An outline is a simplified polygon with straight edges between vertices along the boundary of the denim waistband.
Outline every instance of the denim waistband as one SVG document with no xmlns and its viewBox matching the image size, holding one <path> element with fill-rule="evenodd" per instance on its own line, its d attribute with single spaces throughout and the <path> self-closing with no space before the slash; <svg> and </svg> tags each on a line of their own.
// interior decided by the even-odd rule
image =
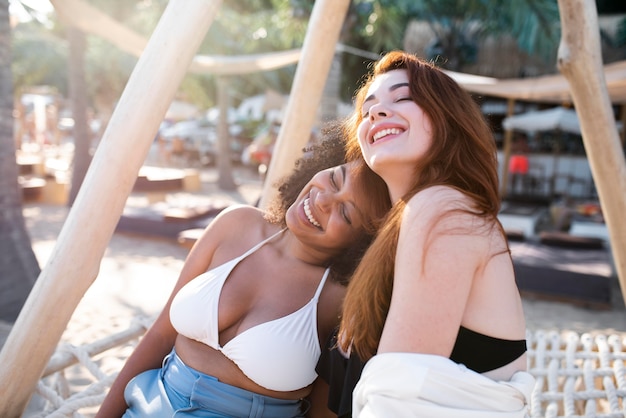
<svg viewBox="0 0 626 418">
<path fill-rule="evenodd" d="M 262 395 L 221 382 L 216 378 L 198 371 L 186 365 L 173 350 L 164 360 L 161 372 L 161 376 L 166 388 L 168 387 L 182 397 L 189 399 L 189 407 L 209 410 L 231 416 L 244 417 L 296 417 L 303 416 L 301 400 L 285 400 Z"/>
</svg>

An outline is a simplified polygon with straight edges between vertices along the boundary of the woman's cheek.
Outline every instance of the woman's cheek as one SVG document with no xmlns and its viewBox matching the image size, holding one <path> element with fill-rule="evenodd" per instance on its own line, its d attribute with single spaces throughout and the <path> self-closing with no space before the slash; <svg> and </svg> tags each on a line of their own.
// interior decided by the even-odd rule
<svg viewBox="0 0 626 418">
<path fill-rule="evenodd" d="M 364 150 L 364 148 L 368 130 L 367 122 L 362 122 L 359 127 L 358 132 L 357 130 L 358 141 L 362 151 Z"/>
</svg>

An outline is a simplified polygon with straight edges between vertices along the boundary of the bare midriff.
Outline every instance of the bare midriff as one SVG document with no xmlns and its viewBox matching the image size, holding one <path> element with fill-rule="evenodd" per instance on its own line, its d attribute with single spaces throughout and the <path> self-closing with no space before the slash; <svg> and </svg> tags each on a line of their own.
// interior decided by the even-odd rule
<svg viewBox="0 0 626 418">
<path fill-rule="evenodd" d="M 293 391 L 286 392 L 270 390 L 259 385 L 246 376 L 238 366 L 221 352 L 203 343 L 178 335 L 175 344 L 176 353 L 186 365 L 202 373 L 215 377 L 221 382 L 263 395 L 281 399 L 294 400 L 300 399 L 309 395 L 311 391 L 312 385 Z"/>
</svg>

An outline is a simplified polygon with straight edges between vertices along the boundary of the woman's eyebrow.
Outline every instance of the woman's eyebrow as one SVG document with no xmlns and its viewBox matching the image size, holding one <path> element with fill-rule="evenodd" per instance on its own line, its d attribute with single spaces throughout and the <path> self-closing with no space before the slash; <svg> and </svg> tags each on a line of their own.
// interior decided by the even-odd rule
<svg viewBox="0 0 626 418">
<path fill-rule="evenodd" d="M 404 82 L 402 83 L 398 83 L 391 86 L 390 85 L 389 91 L 391 92 L 403 87 L 409 87 L 409 83 Z M 365 103 L 375 98 L 375 95 L 373 94 L 368 96 L 367 96 L 363 103 Z"/>
<path fill-rule="evenodd" d="M 394 91 L 402 87 L 409 87 L 409 83 L 405 82 L 401 83 L 400 83 L 392 85 L 389 89 L 389 91 Z"/>
</svg>

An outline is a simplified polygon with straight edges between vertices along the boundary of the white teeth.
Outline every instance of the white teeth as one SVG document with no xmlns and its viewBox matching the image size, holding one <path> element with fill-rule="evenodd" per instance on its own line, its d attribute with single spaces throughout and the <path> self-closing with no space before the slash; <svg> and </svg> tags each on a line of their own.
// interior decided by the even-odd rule
<svg viewBox="0 0 626 418">
<path fill-rule="evenodd" d="M 314 218 L 310 209 L 310 199 L 306 198 L 303 205 L 304 207 L 304 211 L 306 215 L 308 220 L 315 226 L 319 228 L 321 227 L 320 223 Z"/>
<path fill-rule="evenodd" d="M 373 137 L 373 142 L 375 142 L 379 139 L 385 136 L 393 134 L 399 134 L 403 131 L 397 128 L 388 128 L 377 132 Z"/>
</svg>

